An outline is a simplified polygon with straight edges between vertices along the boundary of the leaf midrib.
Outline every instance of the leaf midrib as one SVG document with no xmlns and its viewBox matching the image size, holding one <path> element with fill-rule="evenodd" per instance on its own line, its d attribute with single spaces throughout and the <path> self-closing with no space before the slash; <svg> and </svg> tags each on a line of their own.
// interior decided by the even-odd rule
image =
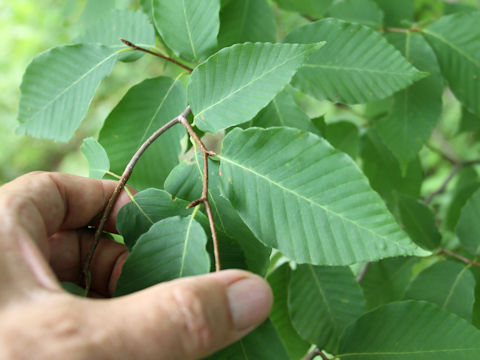
<svg viewBox="0 0 480 360">
<path fill-rule="evenodd" d="M 439 40 L 457 52 L 469 61 L 475 66 L 479 68 L 480 68 L 480 62 L 478 62 L 466 52 L 462 49 L 439 34 L 427 29 L 424 29 L 423 32 Z"/>
<path fill-rule="evenodd" d="M 253 79 L 244 85 L 240 87 L 226 96 L 222 98 L 215 103 L 203 109 L 195 115 L 195 119 L 199 117 L 207 111 L 216 106 L 222 103 L 236 94 L 241 91 L 250 86 L 264 77 L 275 71 L 279 68 L 292 61 L 303 56 L 306 52 L 310 51 L 311 47 L 305 47 L 305 50 L 301 52 L 297 55 L 289 58 L 285 61 L 273 67 L 268 71 L 263 73 L 259 76 Z M 282 44 L 283 47 L 286 44 Z"/>
<path fill-rule="evenodd" d="M 263 179 L 269 183 L 276 186 L 282 190 L 295 196 L 309 203 L 314 206 L 316 206 L 331 214 L 340 218 L 345 221 L 350 223 L 357 227 L 370 233 L 376 238 L 380 238 L 382 240 L 386 242 L 394 243 L 398 246 L 403 247 L 396 242 L 380 234 L 376 233 L 370 229 L 363 226 L 351 219 L 347 218 L 343 215 L 332 210 L 319 203 L 315 202 L 312 200 L 286 187 L 271 179 L 266 176 L 259 173 L 250 168 L 248 168 L 232 160 L 227 158 L 223 155 L 217 155 L 218 158 L 242 169 L 253 174 L 258 177 Z"/>
<path fill-rule="evenodd" d="M 31 120 L 37 118 L 40 114 L 44 112 L 46 108 L 56 101 L 67 92 L 88 76 L 91 72 L 95 70 L 112 58 L 118 54 L 118 50 L 117 52 L 114 52 L 99 62 L 93 67 L 83 74 L 76 80 L 60 92 L 51 100 L 42 107 L 42 108 L 35 112 L 35 114 L 29 119 Z"/>
<path fill-rule="evenodd" d="M 406 77 L 412 75 L 416 73 L 422 73 L 417 70 L 412 70 L 401 72 L 387 71 L 379 70 L 364 68 L 351 67 L 343 66 L 339 66 L 320 64 L 304 64 L 303 67 L 318 68 L 326 69 L 330 70 L 347 71 L 363 73 L 363 72 L 383 75 L 402 76 Z"/>
</svg>

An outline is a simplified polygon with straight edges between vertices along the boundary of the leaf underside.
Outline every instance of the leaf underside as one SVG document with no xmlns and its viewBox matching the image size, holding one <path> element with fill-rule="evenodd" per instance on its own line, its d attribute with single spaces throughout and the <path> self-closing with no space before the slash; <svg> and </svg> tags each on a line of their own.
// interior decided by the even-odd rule
<svg viewBox="0 0 480 360">
<path fill-rule="evenodd" d="M 220 172 L 223 192 L 258 239 L 268 246 L 278 249 L 287 256 L 300 263 L 343 265 L 401 255 L 423 255 L 428 254 L 417 247 L 400 229 L 377 194 L 370 188 L 366 179 L 348 156 L 334 149 L 322 139 L 312 134 L 289 128 L 276 128 L 264 129 L 253 128 L 245 131 L 234 129 L 224 138 Z"/>
</svg>

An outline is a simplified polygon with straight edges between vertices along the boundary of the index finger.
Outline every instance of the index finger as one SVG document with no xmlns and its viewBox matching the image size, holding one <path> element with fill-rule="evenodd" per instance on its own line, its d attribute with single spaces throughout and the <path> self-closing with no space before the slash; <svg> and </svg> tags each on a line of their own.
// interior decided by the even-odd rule
<svg viewBox="0 0 480 360">
<path fill-rule="evenodd" d="M 80 228 L 88 225 L 90 221 L 104 209 L 116 186 L 117 181 L 94 179 L 59 173 L 35 172 L 23 176 L 3 186 L 0 191 L 0 198 L 10 199 L 10 211 L 27 212 L 22 214 L 30 219 L 34 216 L 33 212 L 37 212 L 40 216 L 48 236 L 60 229 L 65 230 Z M 124 190 L 119 197 L 107 223 L 106 230 L 112 232 L 116 232 L 115 222 L 118 211 L 129 199 Z M 13 197 L 17 201 L 12 201 Z"/>
</svg>

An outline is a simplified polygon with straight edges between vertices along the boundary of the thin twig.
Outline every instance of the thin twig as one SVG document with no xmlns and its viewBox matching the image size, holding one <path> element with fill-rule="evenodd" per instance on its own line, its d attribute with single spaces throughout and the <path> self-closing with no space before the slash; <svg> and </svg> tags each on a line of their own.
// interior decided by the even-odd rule
<svg viewBox="0 0 480 360">
<path fill-rule="evenodd" d="M 119 195 L 130 177 L 137 162 L 149 146 L 160 136 L 169 129 L 175 125 L 181 123 L 181 119 L 185 119 L 190 114 L 191 110 L 189 105 L 180 115 L 174 118 L 153 133 L 141 146 L 133 156 L 127 165 L 117 185 L 104 210 L 101 218 L 96 230 L 93 241 L 91 245 L 82 270 L 80 282 L 83 280 L 86 281 L 86 288 L 90 288 L 89 277 L 89 269 L 96 249 L 98 245 L 106 223 L 109 217 Z"/>
<path fill-rule="evenodd" d="M 302 14 L 301 16 L 311 22 L 314 22 L 318 20 L 318 19 L 315 18 L 311 16 L 306 14 Z"/>
<path fill-rule="evenodd" d="M 186 118 L 187 117 L 181 117 L 180 122 L 186 129 L 189 134 L 201 150 L 203 161 L 203 183 L 201 197 L 188 205 L 188 209 L 202 203 L 204 204 L 209 222 L 213 243 L 215 266 L 216 271 L 220 271 L 221 267 L 217 234 L 216 232 L 213 214 L 208 198 L 208 185 L 209 181 L 208 164 L 208 156 L 215 156 L 215 153 L 207 149 Z"/>
<path fill-rule="evenodd" d="M 449 250 L 443 248 L 442 247 L 438 253 L 439 254 L 445 254 L 449 256 L 453 257 L 465 263 L 466 264 L 478 267 L 480 267 L 480 263 L 479 263 L 474 260 L 469 259 L 461 255 Z"/>
<path fill-rule="evenodd" d="M 312 360 L 319 356 L 323 359 L 321 360 L 329 360 L 327 356 L 318 348 L 315 348 L 314 350 L 305 356 L 302 360 Z"/>
<path fill-rule="evenodd" d="M 439 149 L 427 142 L 425 145 L 428 149 L 437 154 L 447 161 L 454 165 L 460 161 L 452 157 L 446 153 L 443 152 Z"/>
<path fill-rule="evenodd" d="M 454 167 L 451 171 L 447 177 L 442 183 L 438 189 L 433 192 L 427 197 L 425 198 L 424 202 L 426 205 L 430 204 L 433 199 L 444 192 L 449 184 L 452 180 L 462 168 L 480 164 L 480 160 L 473 160 L 471 161 L 464 161 L 456 163 Z"/>
<path fill-rule="evenodd" d="M 183 68 L 191 73 L 193 69 L 179 62 L 174 59 L 154 51 L 149 50 L 145 48 L 138 46 L 129 41 L 124 39 L 120 39 L 123 43 L 135 50 L 141 51 L 158 57 L 163 59 L 174 64 Z"/>
<path fill-rule="evenodd" d="M 426 205 L 430 204 L 433 199 L 437 196 L 441 194 L 445 191 L 447 187 L 450 182 L 461 169 L 464 166 L 460 163 L 461 164 L 456 164 L 447 177 L 442 183 L 438 189 L 437 189 L 428 196 L 425 198 L 424 202 Z"/>
<path fill-rule="evenodd" d="M 358 283 L 361 283 L 363 280 L 369 268 L 371 263 L 369 262 L 367 262 L 363 267 L 359 273 L 356 280 L 357 280 Z"/>
</svg>

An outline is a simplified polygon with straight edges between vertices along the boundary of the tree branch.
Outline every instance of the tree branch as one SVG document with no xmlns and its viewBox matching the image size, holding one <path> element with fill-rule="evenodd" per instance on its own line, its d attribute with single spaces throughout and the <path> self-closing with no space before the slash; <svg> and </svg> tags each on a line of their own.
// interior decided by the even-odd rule
<svg viewBox="0 0 480 360">
<path fill-rule="evenodd" d="M 208 164 L 208 157 L 216 155 L 214 152 L 207 150 L 205 146 L 193 129 L 186 117 L 180 117 L 180 122 L 186 129 L 189 134 L 198 146 L 202 152 L 203 164 L 203 183 L 201 197 L 198 199 L 190 203 L 187 208 L 190 208 L 202 203 L 204 204 L 209 222 L 213 243 L 215 266 L 216 271 L 220 271 L 221 267 L 218 244 L 218 240 L 214 220 L 213 213 L 208 198 L 208 185 L 209 181 Z"/>
<path fill-rule="evenodd" d="M 480 263 L 477 262 L 477 261 L 469 259 L 461 255 L 449 250 L 443 248 L 442 247 L 438 253 L 438 255 L 443 254 L 450 256 L 459 260 L 465 263 L 466 264 L 478 267 L 480 267 Z"/>
<path fill-rule="evenodd" d="M 159 53 L 147 49 L 136 45 L 129 41 L 124 39 L 120 39 L 123 43 L 135 50 L 141 51 L 155 56 L 161 58 L 178 66 L 183 68 L 191 73 L 193 69 L 175 60 L 174 59 Z"/>
<path fill-rule="evenodd" d="M 433 192 L 427 197 L 425 198 L 424 202 L 426 205 L 430 204 L 433 199 L 437 196 L 443 193 L 446 189 L 448 185 L 451 181 L 462 168 L 480 164 L 480 160 L 473 160 L 471 161 L 463 161 L 456 163 L 454 167 L 451 171 L 447 177 L 442 183 L 438 189 Z"/>
<path fill-rule="evenodd" d="M 136 164 L 147 148 L 161 135 L 176 124 L 181 123 L 181 119 L 185 119 L 190 114 L 191 110 L 189 105 L 180 115 L 174 118 L 153 133 L 141 146 L 133 156 L 127 165 L 117 185 L 104 210 L 99 223 L 96 229 L 93 242 L 91 245 L 84 264 L 80 277 L 79 282 L 85 281 L 87 291 L 90 286 L 90 280 L 89 282 L 90 274 L 89 269 L 96 249 L 98 245 L 106 223 L 109 217 L 117 199 L 131 175 Z"/>
<path fill-rule="evenodd" d="M 329 360 L 325 354 L 318 348 L 315 348 L 312 352 L 306 355 L 302 360 L 312 360 L 319 356 L 323 359 L 321 360 Z"/>
</svg>

